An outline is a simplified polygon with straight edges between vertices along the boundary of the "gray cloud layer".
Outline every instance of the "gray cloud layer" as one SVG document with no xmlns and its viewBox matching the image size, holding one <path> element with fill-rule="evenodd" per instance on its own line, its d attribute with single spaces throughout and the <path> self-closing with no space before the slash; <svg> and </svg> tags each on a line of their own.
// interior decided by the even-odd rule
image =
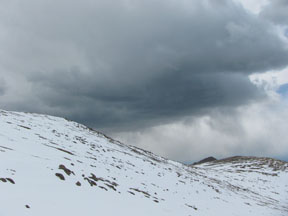
<svg viewBox="0 0 288 216">
<path fill-rule="evenodd" d="M 4 80 L 0 78 L 0 96 L 5 94 L 6 88 L 6 84 Z"/>
<path fill-rule="evenodd" d="M 202 159 L 211 155 L 217 158 L 222 158 L 234 155 L 259 156 L 267 156 L 288 159 L 288 155 L 287 142 L 288 136 L 287 132 L 288 128 L 287 122 L 288 114 L 288 106 L 282 102 L 269 101 L 264 103 L 257 103 L 231 110 L 215 110 L 203 116 L 190 118 L 184 120 L 140 130 L 136 132 L 123 132 L 112 135 L 125 142 L 150 150 L 163 156 L 184 162 L 193 162 Z"/>
<path fill-rule="evenodd" d="M 248 79 L 249 74 L 287 66 L 288 53 L 282 41 L 273 33 L 271 24 L 248 13 L 231 1 L 225 0 L 188 1 L 182 0 L 151 0 L 119 1 L 105 0 L 73 2 L 67 0 L 35 1 L 0 1 L 0 28 L 4 31 L 0 36 L 1 49 L 0 54 L 0 68 L 10 87 L 13 100 L 7 97 L 1 100 L 1 106 L 10 109 L 43 112 L 64 116 L 100 128 L 111 128 L 115 127 L 123 129 L 157 124 L 188 115 L 203 113 L 203 110 L 226 106 L 233 107 L 263 98 L 263 94 Z"/>
<path fill-rule="evenodd" d="M 287 14 L 288 8 L 288 0 L 271 0 L 269 4 L 265 7 L 261 13 L 261 15 L 269 20 L 270 20 L 277 24 L 284 25 L 288 25 L 288 12 Z"/>
</svg>

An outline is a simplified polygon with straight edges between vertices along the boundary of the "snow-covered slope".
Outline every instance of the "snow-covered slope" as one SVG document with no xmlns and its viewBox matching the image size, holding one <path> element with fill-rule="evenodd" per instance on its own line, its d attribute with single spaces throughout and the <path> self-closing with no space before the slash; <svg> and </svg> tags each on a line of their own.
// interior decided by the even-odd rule
<svg viewBox="0 0 288 216">
<path fill-rule="evenodd" d="M 284 162 L 266 158 L 252 158 L 238 157 L 196 165 L 191 167 L 159 157 L 149 152 L 130 146 L 126 146 L 82 125 L 60 118 L 43 115 L 0 111 L 0 216 L 20 216 L 29 215 L 33 216 L 60 215 L 124 215 L 187 216 L 191 215 L 202 216 L 259 215 L 288 216 L 288 164 Z"/>
</svg>

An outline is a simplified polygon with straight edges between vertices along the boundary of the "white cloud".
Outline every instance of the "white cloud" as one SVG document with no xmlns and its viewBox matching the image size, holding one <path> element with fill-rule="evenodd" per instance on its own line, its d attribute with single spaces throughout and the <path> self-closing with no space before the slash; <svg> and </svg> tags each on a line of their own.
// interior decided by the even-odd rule
<svg viewBox="0 0 288 216">
<path fill-rule="evenodd" d="M 184 120 L 172 123 L 141 130 L 134 132 L 115 133 L 113 136 L 126 143 L 147 149 L 169 158 L 184 162 L 196 161 L 205 157 L 212 156 L 220 158 L 236 155 L 249 155 L 287 158 L 288 152 L 287 144 L 288 136 L 288 126 L 287 122 L 288 116 L 288 103 L 275 92 L 282 85 L 288 83 L 288 68 L 276 71 L 270 71 L 260 74 L 254 74 L 250 76 L 250 80 L 257 86 L 265 90 L 268 97 L 265 101 L 257 102 L 225 111 L 225 109 L 213 110 L 207 114 L 199 117 L 191 117 Z"/>
<path fill-rule="evenodd" d="M 288 126 L 287 122 L 288 116 L 288 105 L 279 100 L 277 102 L 275 98 L 264 102 L 252 104 L 240 107 L 232 111 L 214 111 L 204 116 L 189 119 L 138 131 L 139 132 L 126 132 L 115 134 L 113 136 L 126 143 L 150 150 L 163 156 L 169 158 L 184 162 L 195 161 L 211 155 L 220 158 L 236 155 L 248 155 L 277 157 L 281 158 L 288 154 L 287 144 L 288 136 Z"/>
<path fill-rule="evenodd" d="M 263 87 L 268 93 L 274 92 L 280 86 L 284 84 L 288 83 L 288 68 L 285 68 L 281 70 L 276 70 L 268 71 L 265 73 L 259 73 L 250 75 L 250 80 L 259 87 Z"/>
<path fill-rule="evenodd" d="M 270 2 L 267 0 L 234 0 L 237 2 L 241 4 L 242 4 L 243 7 L 247 10 L 255 14 L 258 14 L 264 6 L 268 4 Z"/>
</svg>

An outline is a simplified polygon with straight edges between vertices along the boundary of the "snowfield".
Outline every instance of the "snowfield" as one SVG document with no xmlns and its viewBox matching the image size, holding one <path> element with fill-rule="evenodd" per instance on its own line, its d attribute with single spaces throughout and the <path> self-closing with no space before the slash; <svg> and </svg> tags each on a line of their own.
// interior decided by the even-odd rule
<svg viewBox="0 0 288 216">
<path fill-rule="evenodd" d="M 161 216 L 258 216 L 262 215 L 281 216 L 288 216 L 288 163 L 268 158 L 244 157 L 236 157 L 190 166 L 162 158 L 147 151 L 131 146 L 125 145 L 80 124 L 61 118 L 36 114 L 0 111 L 0 216 L 48 216 L 67 215 L 71 216 L 88 215 L 123 215 L 127 216 L 131 215 L 144 216 L 150 215 Z"/>
</svg>

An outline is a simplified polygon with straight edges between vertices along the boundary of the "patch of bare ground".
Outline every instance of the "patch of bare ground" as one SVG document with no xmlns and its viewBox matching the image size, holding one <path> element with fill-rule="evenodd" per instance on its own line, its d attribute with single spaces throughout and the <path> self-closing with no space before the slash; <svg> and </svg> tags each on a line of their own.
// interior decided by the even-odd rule
<svg viewBox="0 0 288 216">
<path fill-rule="evenodd" d="M 64 178 L 63 174 L 59 173 L 55 173 L 55 174 L 59 179 L 64 180 L 65 180 L 65 176 Z"/>
<path fill-rule="evenodd" d="M 11 178 L 0 178 L 0 182 L 1 181 L 5 183 L 8 182 L 12 184 L 15 184 L 15 181 Z"/>
<path fill-rule="evenodd" d="M 101 177 L 96 177 L 96 175 L 92 173 L 91 172 L 91 176 L 87 177 L 86 177 L 82 175 L 84 179 L 85 180 L 92 186 L 97 186 L 97 185 L 96 181 L 97 182 L 99 181 L 104 183 L 104 185 L 105 185 L 109 188 L 115 191 L 117 191 L 116 186 L 117 188 L 118 184 L 116 182 L 108 180 L 109 179 L 105 179 Z M 106 190 L 108 189 L 106 188 L 105 188 Z M 103 187 L 102 185 L 101 187 Z"/>
<path fill-rule="evenodd" d="M 75 175 L 75 173 L 66 167 L 64 167 L 66 166 L 62 164 L 58 166 L 60 167 L 57 169 L 63 170 L 69 177 L 71 174 Z"/>
</svg>

